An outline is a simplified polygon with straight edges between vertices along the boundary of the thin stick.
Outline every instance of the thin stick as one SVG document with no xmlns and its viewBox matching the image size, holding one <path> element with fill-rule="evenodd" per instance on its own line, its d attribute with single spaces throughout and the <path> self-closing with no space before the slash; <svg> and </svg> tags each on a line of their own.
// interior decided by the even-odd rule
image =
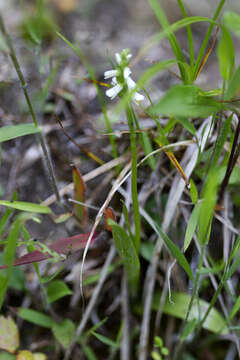
<svg viewBox="0 0 240 360">
<path fill-rule="evenodd" d="M 105 163 L 101 159 L 91 152 L 87 150 L 82 146 L 76 142 L 74 138 L 71 137 L 65 129 L 59 117 L 55 114 L 54 115 L 54 116 L 56 120 L 61 128 L 66 137 L 81 151 L 87 156 L 89 157 L 98 163 L 98 164 L 102 165 Z"/>
</svg>

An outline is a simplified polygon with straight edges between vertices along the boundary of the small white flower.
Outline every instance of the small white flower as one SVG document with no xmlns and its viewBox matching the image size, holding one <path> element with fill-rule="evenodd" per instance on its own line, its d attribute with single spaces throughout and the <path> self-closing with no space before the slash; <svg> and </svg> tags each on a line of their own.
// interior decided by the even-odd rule
<svg viewBox="0 0 240 360">
<path fill-rule="evenodd" d="M 120 93 L 123 88 L 123 86 L 117 83 L 116 85 L 106 91 L 106 95 L 111 98 L 112 101 L 119 93 Z"/>
<path fill-rule="evenodd" d="M 120 64 L 121 62 L 121 57 L 119 53 L 116 53 L 115 56 L 117 63 Z"/>
<path fill-rule="evenodd" d="M 113 77 L 112 82 L 111 80 L 112 85 L 117 85 L 118 84 L 117 79 L 116 77 Z"/>
<path fill-rule="evenodd" d="M 125 79 L 127 80 L 127 77 L 128 79 L 131 73 L 131 71 L 129 67 L 125 67 L 124 70 L 123 74 Z"/>
<path fill-rule="evenodd" d="M 126 81 L 128 88 L 130 91 L 136 87 L 136 84 L 134 80 L 133 81 L 129 75 L 126 79 Z M 144 96 L 137 92 L 135 92 L 133 96 L 134 101 L 138 104 L 138 103 L 143 101 L 144 100 Z"/>
<path fill-rule="evenodd" d="M 136 84 L 134 80 L 132 80 L 129 76 L 127 79 L 126 77 L 126 82 L 129 89 L 129 90 L 133 90 L 131 89 L 135 88 Z"/>
<path fill-rule="evenodd" d="M 108 79 L 112 77 L 116 77 L 118 74 L 118 70 L 108 70 L 110 71 L 105 71 L 104 74 L 104 79 Z"/>
</svg>

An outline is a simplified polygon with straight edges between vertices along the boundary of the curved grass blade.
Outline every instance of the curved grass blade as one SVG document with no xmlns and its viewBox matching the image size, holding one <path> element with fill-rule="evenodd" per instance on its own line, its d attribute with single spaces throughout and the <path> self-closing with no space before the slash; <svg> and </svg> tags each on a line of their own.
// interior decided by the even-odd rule
<svg viewBox="0 0 240 360">
<path fill-rule="evenodd" d="M 194 278 L 194 277 L 190 266 L 186 258 L 177 245 L 175 245 L 171 239 L 163 232 L 161 228 L 157 223 L 152 220 L 153 221 L 155 225 L 159 235 L 163 240 L 165 244 L 171 253 L 174 258 L 185 271 L 189 277 L 193 282 Z"/>
</svg>

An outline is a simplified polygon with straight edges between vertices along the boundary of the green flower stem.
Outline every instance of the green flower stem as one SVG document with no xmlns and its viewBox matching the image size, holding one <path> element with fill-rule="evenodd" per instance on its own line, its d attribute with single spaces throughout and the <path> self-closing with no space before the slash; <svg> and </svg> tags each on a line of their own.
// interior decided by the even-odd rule
<svg viewBox="0 0 240 360">
<path fill-rule="evenodd" d="M 2 17 L 0 15 L 0 28 L 5 39 L 8 47 L 9 49 L 9 53 L 18 76 L 21 84 L 26 101 L 34 124 L 37 128 L 39 126 L 37 120 L 27 89 L 27 84 L 24 77 L 20 67 L 20 65 L 17 59 L 16 53 L 12 44 L 11 38 L 10 37 L 6 30 Z M 37 134 L 43 153 L 46 163 L 50 176 L 51 181 L 56 197 L 57 201 L 60 202 L 60 195 L 57 187 L 57 183 L 54 172 L 53 168 L 44 138 L 41 132 L 40 134 Z"/>
<path fill-rule="evenodd" d="M 138 254 L 139 251 L 140 242 L 141 228 L 141 223 L 139 207 L 138 199 L 137 180 L 137 142 L 135 129 L 134 124 L 134 118 L 135 116 L 134 111 L 131 105 L 127 103 L 126 112 L 127 116 L 128 124 L 130 131 L 131 152 L 132 158 L 132 175 L 131 180 L 132 198 L 135 226 L 135 247 Z"/>
</svg>

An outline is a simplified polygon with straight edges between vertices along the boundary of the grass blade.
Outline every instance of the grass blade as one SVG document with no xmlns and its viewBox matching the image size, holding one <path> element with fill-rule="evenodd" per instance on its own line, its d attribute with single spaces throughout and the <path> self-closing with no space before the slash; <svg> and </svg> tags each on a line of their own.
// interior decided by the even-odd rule
<svg viewBox="0 0 240 360">
<path fill-rule="evenodd" d="M 174 258 L 185 271 L 190 279 L 193 281 L 194 279 L 194 277 L 190 266 L 186 258 L 177 245 L 175 245 L 171 239 L 164 233 L 159 225 L 155 222 L 154 223 L 155 225 L 159 235 L 163 240 L 165 244 Z"/>
<path fill-rule="evenodd" d="M 140 264 L 138 256 L 134 245 L 127 233 L 123 228 L 113 221 L 110 218 L 108 222 L 111 227 L 114 241 L 114 242 L 120 257 L 122 261 L 127 274 L 127 277 L 132 290 L 136 290 L 138 281 L 140 268 Z"/>
<path fill-rule="evenodd" d="M 1 127 L 0 130 L 0 143 L 3 142 L 11 140 L 22 136 L 34 134 L 39 133 L 41 132 L 41 128 L 32 124 L 18 124 L 20 125 L 5 126 Z"/>
<path fill-rule="evenodd" d="M 29 212 L 46 214 L 50 214 L 51 213 L 51 209 L 49 207 L 38 204 L 28 202 L 18 201 L 10 200 L 12 201 L 0 200 L 0 205 L 4 206 L 18 210 Z"/>
</svg>

